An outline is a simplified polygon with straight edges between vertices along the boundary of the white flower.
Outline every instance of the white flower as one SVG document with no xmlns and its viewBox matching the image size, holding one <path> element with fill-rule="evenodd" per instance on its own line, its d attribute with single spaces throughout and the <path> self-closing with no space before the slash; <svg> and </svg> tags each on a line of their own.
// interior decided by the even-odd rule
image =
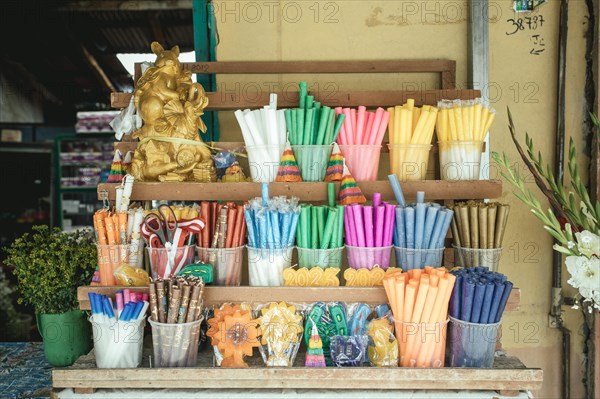
<svg viewBox="0 0 600 399">
<path fill-rule="evenodd" d="M 594 255 L 599 256 L 600 254 L 600 237 L 597 235 L 586 230 L 575 234 L 577 240 L 577 244 L 579 252 L 583 255 L 590 257 Z"/>
<path fill-rule="evenodd" d="M 587 300 L 591 301 L 596 308 L 600 308 L 600 258 L 594 256 L 588 259 L 584 256 L 568 256 L 565 261 L 568 272 L 572 275 L 568 282 L 573 287 L 578 289 L 581 295 Z"/>
</svg>

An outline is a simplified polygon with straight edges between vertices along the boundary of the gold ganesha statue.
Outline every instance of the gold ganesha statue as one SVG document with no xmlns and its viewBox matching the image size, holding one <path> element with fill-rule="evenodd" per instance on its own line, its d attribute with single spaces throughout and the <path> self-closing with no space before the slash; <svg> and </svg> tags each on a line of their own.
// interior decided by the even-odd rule
<svg viewBox="0 0 600 399">
<path fill-rule="evenodd" d="M 178 59 L 179 53 L 178 45 L 167 51 L 157 42 L 153 42 L 150 47 L 157 58 L 153 66 L 148 68 L 138 81 L 134 96 L 134 103 L 143 121 L 143 126 L 133 133 L 133 137 L 140 139 L 131 164 L 131 173 L 137 181 L 184 181 L 193 180 L 193 170 L 199 166 L 214 167 L 210 149 L 199 137 L 198 130 L 205 132 L 207 128 L 200 118 L 209 102 L 202 85 L 192 82 L 191 72 L 183 70 Z"/>
</svg>

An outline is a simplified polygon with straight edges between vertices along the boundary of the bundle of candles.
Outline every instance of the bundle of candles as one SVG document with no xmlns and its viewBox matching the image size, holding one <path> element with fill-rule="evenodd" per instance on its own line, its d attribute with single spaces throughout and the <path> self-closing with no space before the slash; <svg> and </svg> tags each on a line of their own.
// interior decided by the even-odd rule
<svg viewBox="0 0 600 399">
<path fill-rule="evenodd" d="M 303 203 L 300 207 L 300 213 L 297 231 L 297 243 L 298 247 L 303 248 L 319 249 L 340 248 L 343 244 L 344 206 L 340 205 L 336 207 L 322 206 L 315 206 Z"/>
<path fill-rule="evenodd" d="M 494 202 L 469 201 L 454 204 L 454 213 L 457 215 L 452 222 L 452 229 L 454 244 L 459 247 L 478 249 L 490 249 L 501 248 L 510 209 L 510 205 Z"/>
<path fill-rule="evenodd" d="M 415 107 L 413 99 L 408 99 L 406 104 L 388 108 L 390 119 L 388 128 L 389 134 L 390 162 L 391 172 L 396 174 L 403 180 L 423 180 L 426 175 L 432 139 L 438 110 L 434 107 L 425 105 L 421 108 Z"/>
<path fill-rule="evenodd" d="M 253 110 L 248 109 L 235 111 L 234 114 L 240 126 L 246 146 L 265 145 L 276 145 L 280 150 L 279 155 L 283 150 L 287 139 L 285 118 L 283 110 L 277 110 L 277 94 L 270 94 L 270 104 L 261 109 Z M 279 158 L 273 161 L 278 162 Z"/>
<path fill-rule="evenodd" d="M 344 221 L 346 238 L 346 246 L 368 248 L 369 250 L 358 248 L 349 248 L 348 252 L 349 266 L 355 269 L 366 268 L 371 269 L 375 264 L 385 269 L 389 266 L 389 262 L 395 227 L 395 206 L 386 202 L 381 202 L 381 193 L 373 193 L 372 205 L 361 205 L 355 204 L 346 208 Z"/>
<path fill-rule="evenodd" d="M 493 122 L 495 117 L 495 110 L 488 106 L 479 98 L 474 100 L 441 100 L 438 104 L 439 111 L 437 115 L 436 130 L 439 141 L 483 141 Z"/>
<path fill-rule="evenodd" d="M 143 209 L 139 208 L 122 211 L 112 212 L 106 209 L 101 209 L 95 212 L 93 218 L 93 223 L 96 240 L 98 244 L 98 263 L 100 275 L 100 283 L 103 285 L 115 285 L 116 283 L 113 273 L 121 263 L 126 263 L 136 267 L 141 267 L 143 260 L 143 240 L 141 236 L 141 228 L 144 215 Z"/>
<path fill-rule="evenodd" d="M 236 248 L 244 245 L 246 233 L 246 226 L 244 222 L 244 214 L 243 207 L 232 202 L 221 204 L 214 202 L 202 201 L 200 204 L 200 216 L 205 222 L 205 227 L 202 231 L 198 233 L 198 246 L 204 248 Z"/>
<path fill-rule="evenodd" d="M 273 197 L 269 199 L 269 189 L 267 183 L 262 183 L 262 196 L 251 199 L 244 207 L 244 213 L 248 235 L 248 245 L 254 248 L 271 249 L 276 249 L 292 247 L 294 244 L 300 211 L 297 197 L 288 198 L 284 196 Z"/>
<path fill-rule="evenodd" d="M 483 141 L 490 128 L 495 116 L 495 111 L 484 105 L 480 99 L 465 101 L 457 100 L 451 101 L 445 100 L 438 103 L 439 110 L 437 124 L 437 133 L 439 141 L 440 165 L 442 178 L 452 180 L 474 180 L 479 179 L 481 154 L 483 150 Z"/>
<path fill-rule="evenodd" d="M 195 365 L 198 349 L 198 341 L 200 330 L 200 323 L 203 317 L 203 305 L 204 281 L 200 278 L 192 276 L 187 276 L 168 279 L 158 279 L 150 283 L 149 290 L 151 316 L 150 320 L 152 327 L 155 363 L 157 367 L 191 366 Z"/>
<path fill-rule="evenodd" d="M 508 281 L 505 275 L 495 272 L 489 271 L 488 267 L 477 267 L 473 268 L 461 268 L 453 270 L 451 273 L 456 276 L 456 283 L 450 300 L 449 311 L 451 316 L 456 319 L 471 323 L 488 324 L 500 322 L 513 286 L 512 282 Z"/>
<path fill-rule="evenodd" d="M 307 83 L 303 81 L 299 83 L 300 89 L 300 94 L 299 108 L 293 109 L 286 109 L 284 112 L 285 121 L 289 135 L 289 140 L 292 145 L 329 145 L 336 141 L 345 117 L 343 114 L 337 114 L 334 110 L 327 106 L 322 107 L 320 102 L 314 102 L 314 96 L 308 94 Z"/>
<path fill-rule="evenodd" d="M 445 334 L 448 306 L 456 278 L 443 267 L 438 268 L 426 267 L 422 269 L 413 269 L 406 272 L 398 272 L 390 274 L 384 278 L 383 283 L 396 325 L 397 340 L 400 347 L 400 365 L 404 367 L 443 367 L 444 363 L 445 339 Z"/>
<path fill-rule="evenodd" d="M 113 307 L 112 301 L 104 295 L 93 293 L 88 293 L 92 314 L 91 320 L 94 325 L 94 344 L 96 361 L 98 368 L 130 368 L 137 367 L 141 361 L 143 337 L 143 328 L 145 317 L 149 304 L 142 294 L 132 293 L 127 290 L 117 292 L 116 301 L 116 311 Z"/>
<path fill-rule="evenodd" d="M 335 114 L 344 116 L 343 122 L 337 142 L 341 145 L 381 145 L 389 121 L 391 116 L 389 112 L 380 107 L 373 112 L 366 111 L 366 107 L 359 105 L 358 110 L 349 108 L 345 108 L 339 107 L 335 108 Z"/>
</svg>

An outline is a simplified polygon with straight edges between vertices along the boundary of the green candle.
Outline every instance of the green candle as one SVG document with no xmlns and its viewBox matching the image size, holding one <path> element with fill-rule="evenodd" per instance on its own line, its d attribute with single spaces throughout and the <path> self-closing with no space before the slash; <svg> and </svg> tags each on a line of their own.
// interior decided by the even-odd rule
<svg viewBox="0 0 600 399">
<path fill-rule="evenodd" d="M 311 207 L 311 216 L 310 239 L 310 248 L 317 249 L 318 247 L 318 239 L 319 241 L 318 232 L 318 213 L 317 208 L 319 207 L 314 206 L 316 207 Z"/>
<path fill-rule="evenodd" d="M 306 117 L 304 127 L 303 139 L 302 144 L 305 145 L 310 145 L 311 143 L 312 129 L 312 125 L 314 118 L 314 109 L 311 108 L 306 110 Z"/>
<path fill-rule="evenodd" d="M 328 205 L 331 207 L 335 207 L 336 205 L 336 198 L 335 183 L 330 182 L 327 187 L 328 189 Z"/>
<path fill-rule="evenodd" d="M 343 205 L 338 205 L 337 208 L 337 228 L 336 241 L 332 244 L 334 244 L 336 248 L 342 247 L 343 245 L 344 220 L 345 206 Z"/>
<path fill-rule="evenodd" d="M 304 144 L 303 141 L 304 130 L 305 120 L 305 110 L 303 109 L 296 109 L 296 121 L 297 127 L 296 134 L 295 134 L 298 145 L 300 145 Z"/>
<path fill-rule="evenodd" d="M 337 231 L 337 215 L 338 211 L 335 207 L 329 210 L 327 217 L 323 234 L 323 238 L 321 240 L 320 245 L 320 249 L 327 249 L 331 246 L 333 234 Z"/>
<path fill-rule="evenodd" d="M 310 95 L 307 95 L 306 98 L 306 108 L 308 109 L 312 109 L 314 104 L 314 96 Z"/>
<path fill-rule="evenodd" d="M 307 83 L 306 81 L 302 81 L 299 85 L 300 89 L 299 98 L 299 108 L 303 109 L 306 108 L 306 98 L 308 90 L 307 89 Z"/>
<path fill-rule="evenodd" d="M 329 115 L 330 112 L 335 112 L 326 106 L 324 106 L 321 111 L 319 123 L 319 127 L 317 137 L 315 144 L 319 145 L 323 145 L 325 140 L 326 134 L 325 136 L 327 124 L 330 116 Z"/>
<path fill-rule="evenodd" d="M 333 136 L 331 142 L 332 142 L 336 141 L 342 126 L 345 116 L 344 114 L 339 114 L 336 121 L 335 120 L 335 125 L 333 131 Z"/>
</svg>

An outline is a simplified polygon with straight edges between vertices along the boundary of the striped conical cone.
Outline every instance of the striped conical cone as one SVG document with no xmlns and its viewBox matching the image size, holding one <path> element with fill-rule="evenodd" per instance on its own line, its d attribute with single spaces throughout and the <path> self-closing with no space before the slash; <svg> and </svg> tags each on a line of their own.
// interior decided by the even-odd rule
<svg viewBox="0 0 600 399">
<path fill-rule="evenodd" d="M 120 183 L 122 180 L 124 175 L 122 165 L 121 157 L 121 153 L 119 150 L 115 150 L 115 153 L 111 165 L 111 169 L 107 180 L 109 184 L 110 183 Z"/>
<path fill-rule="evenodd" d="M 341 181 L 343 177 L 344 158 L 337 143 L 334 143 L 332 152 L 329 159 L 325 177 L 324 180 L 326 182 Z"/>
<path fill-rule="evenodd" d="M 276 182 L 302 182 L 302 180 L 299 168 L 289 142 L 288 142 L 282 155 L 280 160 L 280 164 L 278 170 L 276 178 Z"/>
<path fill-rule="evenodd" d="M 128 151 L 125 155 L 122 161 L 122 165 L 123 169 L 124 172 L 128 172 L 128 169 L 131 163 L 132 163 L 133 151 Z"/>
<path fill-rule="evenodd" d="M 367 201 L 353 176 L 351 174 L 344 161 L 344 175 L 341 183 L 339 192 L 338 197 L 338 203 L 341 205 L 349 205 L 357 203 L 361 204 Z"/>
<path fill-rule="evenodd" d="M 317 329 L 316 324 L 313 323 L 312 326 L 311 335 L 310 339 L 308 343 L 308 347 L 306 356 L 305 361 L 305 367 L 326 367 L 326 364 L 324 354 L 322 347 L 322 341 L 320 337 Z"/>
</svg>

